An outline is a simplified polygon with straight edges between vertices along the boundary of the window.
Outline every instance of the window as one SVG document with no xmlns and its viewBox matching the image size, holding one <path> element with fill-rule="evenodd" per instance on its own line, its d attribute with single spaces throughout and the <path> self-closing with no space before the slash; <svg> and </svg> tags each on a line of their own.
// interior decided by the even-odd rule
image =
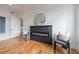
<svg viewBox="0 0 79 59">
<path fill-rule="evenodd" d="M 5 33 L 5 17 L 0 16 L 0 33 Z"/>
</svg>

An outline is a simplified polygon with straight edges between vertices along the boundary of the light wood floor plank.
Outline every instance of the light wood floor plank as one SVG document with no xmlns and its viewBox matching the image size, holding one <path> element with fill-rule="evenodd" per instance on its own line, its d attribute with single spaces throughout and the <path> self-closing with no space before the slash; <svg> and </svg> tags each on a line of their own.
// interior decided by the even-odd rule
<svg viewBox="0 0 79 59">
<path fill-rule="evenodd" d="M 1 41 L 0 42 L 0 54 L 54 54 L 54 52 L 53 45 L 50 45 L 36 41 L 30 40 L 25 41 L 25 40 L 17 38 L 13 39 L 12 39 Z M 55 50 L 58 51 L 55 53 L 60 54 L 67 54 L 67 50 L 66 50 L 62 48 L 60 49 Z M 72 51 L 72 54 L 77 54 L 78 52 L 74 49 L 72 49 L 71 53 Z"/>
</svg>

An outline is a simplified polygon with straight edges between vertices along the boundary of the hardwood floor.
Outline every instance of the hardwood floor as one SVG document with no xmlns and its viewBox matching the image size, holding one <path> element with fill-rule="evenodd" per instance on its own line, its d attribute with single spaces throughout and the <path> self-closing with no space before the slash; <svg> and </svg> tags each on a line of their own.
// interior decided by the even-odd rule
<svg viewBox="0 0 79 59">
<path fill-rule="evenodd" d="M 54 54 L 54 52 L 53 45 L 50 45 L 38 42 L 37 41 L 29 40 L 26 41 L 22 39 L 17 38 L 15 39 L 11 39 L 3 41 L 0 42 L 0 54 Z M 66 54 L 67 52 L 65 49 L 61 48 L 62 49 L 57 49 L 57 54 Z M 77 54 L 78 52 L 77 51 L 75 52 L 74 48 L 72 51 L 72 54 L 75 54 L 73 53 Z"/>
</svg>

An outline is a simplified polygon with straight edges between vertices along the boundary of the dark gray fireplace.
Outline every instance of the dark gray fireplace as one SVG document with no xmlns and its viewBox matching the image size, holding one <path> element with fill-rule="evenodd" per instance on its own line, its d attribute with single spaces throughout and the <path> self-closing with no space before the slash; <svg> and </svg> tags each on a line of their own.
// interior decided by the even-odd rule
<svg viewBox="0 0 79 59">
<path fill-rule="evenodd" d="M 48 25 L 44 26 L 30 26 L 30 39 L 33 40 L 39 41 L 45 43 L 52 44 L 52 25 Z"/>
</svg>

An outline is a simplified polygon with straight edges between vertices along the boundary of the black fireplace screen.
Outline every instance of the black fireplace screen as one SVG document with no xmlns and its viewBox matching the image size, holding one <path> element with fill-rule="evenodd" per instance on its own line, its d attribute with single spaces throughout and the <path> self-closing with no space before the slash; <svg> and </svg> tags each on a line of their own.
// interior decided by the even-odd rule
<svg viewBox="0 0 79 59">
<path fill-rule="evenodd" d="M 41 32 L 32 32 L 32 35 L 35 36 L 39 36 L 49 38 L 49 33 Z"/>
</svg>

